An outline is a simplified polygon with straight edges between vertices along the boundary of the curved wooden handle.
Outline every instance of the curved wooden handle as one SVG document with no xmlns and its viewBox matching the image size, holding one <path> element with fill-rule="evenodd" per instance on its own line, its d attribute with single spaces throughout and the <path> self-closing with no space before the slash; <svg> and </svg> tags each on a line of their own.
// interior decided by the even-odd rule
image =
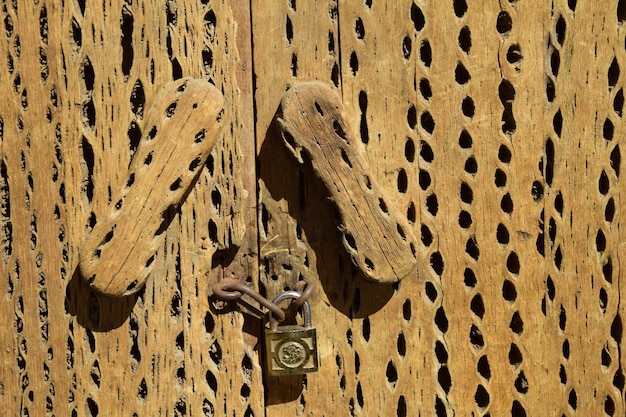
<svg viewBox="0 0 626 417">
<path fill-rule="evenodd" d="M 407 219 L 390 202 L 369 172 L 368 164 L 361 153 L 359 144 L 346 121 L 342 100 L 335 90 L 320 81 L 295 84 L 283 97 L 277 118 L 285 144 L 299 161 L 303 164 L 302 151 L 306 153 L 316 174 L 325 184 L 341 216 L 343 243 L 355 263 L 367 277 L 377 282 L 386 283 L 398 281 L 415 271 L 417 266 L 417 242 Z"/>
<path fill-rule="evenodd" d="M 168 83 L 158 92 L 146 117 L 144 134 L 127 172 L 125 186 L 114 197 L 108 211 L 97 216 L 97 222 L 80 251 L 79 267 L 81 274 L 95 290 L 113 296 L 125 296 L 136 292 L 144 286 L 157 250 L 162 245 L 165 231 L 171 220 L 170 209 L 178 207 L 188 194 L 222 130 L 221 116 L 224 102 L 222 94 L 212 85 L 203 80 L 187 78 Z"/>
</svg>

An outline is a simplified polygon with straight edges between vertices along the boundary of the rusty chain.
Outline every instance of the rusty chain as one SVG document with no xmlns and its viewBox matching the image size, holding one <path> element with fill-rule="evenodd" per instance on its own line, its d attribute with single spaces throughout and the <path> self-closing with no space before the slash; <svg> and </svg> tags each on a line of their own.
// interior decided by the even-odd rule
<svg viewBox="0 0 626 417">
<path fill-rule="evenodd" d="M 272 302 L 253 289 L 242 282 L 233 278 L 225 277 L 213 286 L 213 292 L 215 297 L 223 301 L 233 301 L 242 304 L 248 309 L 261 316 L 265 315 L 265 313 L 244 300 L 243 295 L 247 295 L 256 301 L 263 307 L 268 309 L 278 322 L 285 320 L 285 312 L 280 306 Z M 298 281 L 295 285 L 295 290 L 301 295 L 290 304 L 295 308 L 300 308 L 311 295 L 314 289 L 314 284 L 304 281 Z"/>
</svg>

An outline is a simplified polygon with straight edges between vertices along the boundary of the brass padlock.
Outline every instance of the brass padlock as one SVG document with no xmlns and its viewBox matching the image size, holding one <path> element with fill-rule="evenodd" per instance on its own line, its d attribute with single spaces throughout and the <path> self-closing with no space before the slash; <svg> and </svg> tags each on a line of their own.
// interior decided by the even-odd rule
<svg viewBox="0 0 626 417">
<path fill-rule="evenodd" d="M 265 329 L 265 346 L 266 366 L 269 376 L 295 375 L 318 371 L 318 358 L 317 351 L 316 330 L 311 323 L 311 311 L 309 303 L 305 301 L 303 305 L 304 326 L 292 325 L 278 326 L 277 320 L 270 314 L 269 321 L 270 327 Z M 300 297 L 300 293 L 293 291 L 287 291 L 274 298 L 273 303 L 277 304 L 286 299 L 292 298 L 296 299 Z"/>
</svg>

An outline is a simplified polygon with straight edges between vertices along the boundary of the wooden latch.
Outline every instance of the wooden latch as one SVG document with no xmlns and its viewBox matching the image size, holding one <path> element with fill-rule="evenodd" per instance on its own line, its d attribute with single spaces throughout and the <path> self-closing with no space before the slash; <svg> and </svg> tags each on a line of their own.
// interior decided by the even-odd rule
<svg viewBox="0 0 626 417">
<path fill-rule="evenodd" d="M 324 183 L 340 214 L 343 245 L 350 254 L 354 262 L 369 279 L 382 283 L 399 281 L 417 269 L 416 239 L 408 221 L 390 201 L 369 171 L 368 165 L 363 155 L 363 146 L 351 130 L 341 98 L 338 93 L 329 86 L 320 82 L 306 82 L 294 85 L 283 96 L 277 118 L 284 143 L 300 163 L 304 163 L 303 152 L 310 161 L 313 171 Z"/>
<path fill-rule="evenodd" d="M 79 265 L 81 274 L 95 290 L 113 296 L 125 296 L 136 292 L 143 287 L 149 274 L 157 249 L 162 245 L 165 231 L 171 220 L 169 213 L 181 204 L 196 181 L 203 166 L 222 130 L 223 96 L 214 86 L 203 80 L 187 78 L 168 83 L 158 92 L 146 117 L 143 136 L 126 174 L 125 186 L 115 194 L 107 212 L 97 214 L 97 222 L 81 249 Z"/>
</svg>

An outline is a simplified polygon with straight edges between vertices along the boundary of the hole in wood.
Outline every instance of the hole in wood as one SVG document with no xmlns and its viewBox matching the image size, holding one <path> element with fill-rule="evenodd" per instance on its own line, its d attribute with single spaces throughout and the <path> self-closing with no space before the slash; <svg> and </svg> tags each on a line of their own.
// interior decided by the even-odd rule
<svg viewBox="0 0 626 417">
<path fill-rule="evenodd" d="M 358 57 L 355 51 L 353 51 L 350 56 L 349 63 L 352 74 L 354 77 L 357 74 L 359 67 Z"/>
<path fill-rule="evenodd" d="M 369 341 L 371 332 L 370 321 L 368 317 L 363 318 L 362 329 L 362 335 L 365 342 Z"/>
<path fill-rule="evenodd" d="M 316 110 L 319 114 L 319 115 L 323 117 L 324 115 L 323 109 L 321 107 L 318 102 L 315 102 L 314 105 L 316 109 Z"/>
<path fill-rule="evenodd" d="M 511 412 L 511 416 L 514 417 L 526 417 L 527 415 L 526 411 L 519 401 L 518 400 L 514 400 L 512 405 Z"/>
<path fill-rule="evenodd" d="M 341 149 L 341 156 L 343 160 L 349 168 L 352 168 L 352 165 L 350 160 L 344 149 Z"/>
<path fill-rule="evenodd" d="M 513 44 L 508 48 L 506 56 L 507 61 L 511 64 L 516 64 L 521 61 L 523 57 L 520 46 L 517 44 Z"/>
<path fill-rule="evenodd" d="M 411 105 L 408 110 L 407 113 L 407 122 L 410 128 L 413 129 L 416 127 L 417 123 L 417 111 L 415 106 Z"/>
<path fill-rule="evenodd" d="M 440 367 L 438 372 L 437 379 L 437 380 L 439 384 L 446 394 L 448 394 L 451 388 L 452 384 L 451 374 L 450 373 L 448 368 L 445 364 L 444 366 Z"/>
<path fill-rule="evenodd" d="M 420 156 L 424 161 L 429 163 L 433 161 L 434 157 L 434 154 L 432 149 L 430 145 L 425 141 L 421 141 L 420 144 Z"/>
<path fill-rule="evenodd" d="M 626 1 L 624 0 L 619 0 L 617 6 L 616 15 L 617 13 L 617 18 L 620 23 L 622 23 L 626 21 Z M 574 0 L 574 8 L 576 3 Z"/>
<path fill-rule="evenodd" d="M 459 226 L 465 229 L 469 228 L 472 224 L 473 220 L 470 213 L 469 212 L 465 210 L 461 210 L 459 214 Z"/>
<path fill-rule="evenodd" d="M 477 363 L 477 370 L 478 372 L 484 379 L 489 380 L 491 376 L 490 364 L 489 363 L 487 355 L 482 355 L 479 359 Z"/>
<path fill-rule="evenodd" d="M 435 126 L 435 121 L 432 116 L 428 111 L 424 111 L 421 116 L 420 119 L 420 124 L 423 129 L 428 133 L 431 134 L 434 132 Z"/>
<path fill-rule="evenodd" d="M 624 96 L 623 89 L 619 89 L 614 98 L 613 105 L 614 110 L 616 114 L 620 117 L 622 116 L 622 113 L 624 105 Z"/>
<path fill-rule="evenodd" d="M 550 56 L 550 69 L 554 77 L 557 77 L 559 73 L 560 65 L 560 54 L 558 50 L 554 48 Z"/>
<path fill-rule="evenodd" d="M 419 55 L 420 59 L 425 67 L 429 68 L 432 62 L 432 50 L 430 44 L 428 40 L 423 40 L 420 46 L 420 50 Z"/>
<path fill-rule="evenodd" d="M 222 196 L 218 189 L 214 188 L 211 193 L 211 200 L 215 211 L 219 213 L 221 206 L 222 200 Z"/>
<path fill-rule="evenodd" d="M 397 225 L 397 229 L 398 233 L 403 240 L 406 241 L 406 234 L 403 228 L 398 224 Z"/>
<path fill-rule="evenodd" d="M 433 236 L 429 228 L 424 224 L 422 224 L 421 227 L 421 240 L 424 245 L 424 246 L 428 247 L 432 244 L 433 240 Z"/>
<path fill-rule="evenodd" d="M 122 9 L 121 24 L 121 35 L 122 57 L 121 68 L 123 73 L 127 78 L 129 75 L 133 64 L 134 52 L 132 45 L 132 41 L 134 25 L 134 19 L 130 10 L 125 5 Z"/>
<path fill-rule="evenodd" d="M 430 194 L 426 199 L 426 207 L 428 211 L 431 215 L 436 216 L 438 211 L 438 202 L 437 197 L 435 193 Z"/>
<path fill-rule="evenodd" d="M 483 335 L 479 328 L 474 324 L 473 323 L 470 329 L 469 339 L 472 346 L 476 351 L 480 351 L 484 346 L 484 340 Z"/>
<path fill-rule="evenodd" d="M 397 183 L 397 187 L 399 192 L 403 194 L 407 192 L 408 184 L 408 180 L 406 172 L 402 167 L 398 172 Z"/>
<path fill-rule="evenodd" d="M 604 124 L 602 128 L 602 137 L 607 140 L 613 140 L 613 133 L 615 130 L 613 123 L 609 118 L 604 119 Z"/>
<path fill-rule="evenodd" d="M 138 125 L 135 121 L 131 121 L 127 132 L 127 136 L 129 140 L 129 148 L 131 152 L 131 160 L 138 147 L 141 140 L 142 132 Z"/>
<path fill-rule="evenodd" d="M 405 36 L 402 42 L 402 51 L 404 59 L 408 60 L 410 57 L 411 52 L 412 48 L 412 42 L 409 36 Z"/>
<path fill-rule="evenodd" d="M 416 31 L 419 32 L 424 28 L 425 24 L 425 17 L 421 9 L 414 3 L 411 6 L 411 11 L 410 13 L 413 24 Z"/>
<path fill-rule="evenodd" d="M 426 281 L 425 284 L 425 293 L 428 299 L 433 303 L 436 301 L 438 294 L 434 284 L 430 281 Z"/>
<path fill-rule="evenodd" d="M 512 27 L 512 21 L 511 17 L 509 13 L 505 11 L 501 11 L 497 17 L 496 26 L 497 31 L 501 34 L 504 35 L 511 31 Z"/>
<path fill-rule="evenodd" d="M 359 39 L 364 39 L 365 33 L 364 25 L 362 19 L 358 17 L 355 22 L 355 34 L 358 40 Z"/>
<path fill-rule="evenodd" d="M 407 137 L 405 144 L 405 158 L 406 158 L 408 162 L 413 162 L 415 157 L 415 145 L 413 141 L 410 137 Z"/>
<path fill-rule="evenodd" d="M 334 119 L 333 122 L 333 128 L 335 132 L 339 137 L 345 141 L 347 141 L 346 134 L 340 122 L 336 119 Z"/>
<path fill-rule="evenodd" d="M 519 259 L 516 253 L 517 252 L 511 252 L 507 258 L 507 262 L 506 263 L 508 271 L 512 273 L 514 275 L 518 275 L 520 270 L 520 264 Z"/>
<path fill-rule="evenodd" d="M 505 225 L 501 223 L 497 225 L 496 237 L 498 242 L 503 245 L 507 245 L 509 243 L 510 237 L 509 232 Z"/>
<path fill-rule="evenodd" d="M 464 16 L 467 11 L 468 7 L 466 1 L 464 0 L 454 0 L 453 2 L 453 6 L 455 14 L 458 18 L 460 18 Z"/>
<path fill-rule="evenodd" d="M 509 358 L 509 363 L 516 368 L 522 363 L 523 358 L 521 352 L 515 343 L 511 343 L 508 356 Z"/>
<path fill-rule="evenodd" d="M 293 25 L 291 20 L 289 16 L 288 15 L 286 16 L 285 31 L 287 46 L 290 46 L 293 41 Z"/>
<path fill-rule="evenodd" d="M 466 131 L 468 130 L 463 129 L 459 137 L 459 142 L 458 140 L 459 146 L 463 149 L 469 149 L 472 147 L 473 141 L 471 135 Z"/>
<path fill-rule="evenodd" d="M 455 69 L 455 80 L 459 85 L 463 85 L 469 82 L 471 78 L 470 74 L 461 62 L 457 62 L 457 65 Z"/>
<path fill-rule="evenodd" d="M 161 223 L 159 227 L 155 232 L 153 237 L 159 236 L 166 231 L 170 224 L 173 219 L 176 212 L 176 206 L 173 204 L 166 208 L 161 215 Z"/>
<path fill-rule="evenodd" d="M 465 182 L 461 182 L 460 193 L 460 200 L 467 204 L 471 204 L 473 200 L 473 191 L 469 185 Z"/>
<path fill-rule="evenodd" d="M 125 185 L 126 190 L 127 189 L 131 188 L 134 183 L 135 179 L 135 173 L 133 172 L 132 171 L 129 175 Z"/>
<path fill-rule="evenodd" d="M 506 145 L 502 144 L 499 149 L 498 154 L 498 159 L 502 162 L 506 164 L 510 163 L 512 155 L 510 150 Z"/>
<path fill-rule="evenodd" d="M 170 191 L 175 191 L 181 188 L 182 178 L 180 177 L 174 181 L 170 186 Z"/>
<path fill-rule="evenodd" d="M 502 291 L 502 295 L 505 300 L 511 302 L 511 303 L 515 302 L 515 301 L 517 297 L 517 291 L 515 286 L 513 282 L 509 280 L 505 280 L 503 283 Z"/>
<path fill-rule="evenodd" d="M 349 247 L 351 249 L 356 252 L 357 250 L 357 248 L 356 243 L 354 238 L 349 232 L 345 231 L 344 230 L 343 236 L 344 240 Z"/>
<path fill-rule="evenodd" d="M 470 310 L 481 320 L 482 320 L 485 313 L 485 309 L 483 300 L 481 295 L 480 294 L 476 294 L 472 299 L 470 303 Z"/>
<path fill-rule="evenodd" d="M 478 165 L 476 159 L 472 156 L 467 159 L 465 163 L 464 169 L 467 173 L 472 174 L 476 174 L 478 170 Z"/>
<path fill-rule="evenodd" d="M 367 144 L 369 141 L 369 132 L 368 128 L 366 115 L 368 103 L 367 95 L 365 91 L 359 91 L 359 107 L 361 112 L 360 125 L 360 135 L 362 143 Z"/>
<path fill-rule="evenodd" d="M 407 209 L 407 220 L 412 224 L 416 222 L 416 209 L 415 204 L 411 201 Z"/>
<path fill-rule="evenodd" d="M 167 118 L 171 118 L 175 113 L 177 108 L 177 102 L 172 102 L 167 108 L 165 114 Z"/>
<path fill-rule="evenodd" d="M 476 261 L 478 260 L 480 252 L 478 246 L 474 237 L 472 237 L 466 242 L 466 246 L 465 250 L 468 255 L 473 259 Z"/>
<path fill-rule="evenodd" d="M 612 284 L 613 280 L 613 266 L 612 259 L 609 255 L 609 257 L 607 257 L 606 262 L 602 267 L 603 275 L 604 278 L 607 283 Z"/>
<path fill-rule="evenodd" d="M 403 316 L 404 320 L 409 321 L 410 321 L 412 313 L 411 305 L 411 301 L 410 299 L 406 299 L 404 303 L 402 308 Z"/>
<path fill-rule="evenodd" d="M 598 183 L 598 188 L 599 192 L 603 195 L 606 195 L 609 191 L 610 185 L 608 177 L 605 171 L 603 170 L 602 170 Z"/>
<path fill-rule="evenodd" d="M 489 405 L 490 399 L 489 393 L 488 392 L 485 387 L 481 384 L 480 383 L 477 387 L 474 398 L 477 405 L 481 408 L 485 408 Z"/>
<path fill-rule="evenodd" d="M 548 101 L 548 102 L 552 103 L 554 100 L 556 93 L 556 91 L 555 86 L 553 81 L 549 76 L 546 80 L 546 97 Z"/>
<path fill-rule="evenodd" d="M 463 99 L 461 108 L 464 115 L 465 116 L 471 119 L 474 115 L 475 113 L 475 106 L 472 98 L 468 96 Z"/>
<path fill-rule="evenodd" d="M 621 153 L 619 145 L 616 145 L 612 151 L 611 152 L 610 157 L 611 167 L 614 171 L 614 172 L 617 178 L 620 174 L 621 154 Z"/>
<path fill-rule="evenodd" d="M 564 42 L 566 33 L 566 22 L 562 15 L 557 19 L 557 21 L 555 27 L 556 39 L 559 45 L 562 46 Z"/>
<path fill-rule="evenodd" d="M 298 73 L 298 57 L 296 53 L 294 52 L 291 57 L 291 63 L 290 67 L 291 71 L 293 77 L 297 77 Z"/>
<path fill-rule="evenodd" d="M 463 51 L 467 54 L 469 54 L 472 45 L 470 28 L 468 26 L 464 26 L 460 31 L 458 37 L 458 44 L 462 51 Z"/>
<path fill-rule="evenodd" d="M 605 235 L 601 229 L 597 231 L 596 240 L 596 251 L 600 254 L 601 254 L 605 251 L 606 247 L 606 239 Z"/>
<path fill-rule="evenodd" d="M 153 155 L 153 151 L 151 151 L 146 157 L 144 160 L 144 164 L 145 166 L 149 166 L 152 162 Z"/>
<path fill-rule="evenodd" d="M 514 208 L 513 202 L 509 193 L 506 193 L 502 198 L 500 204 L 501 210 L 505 213 L 510 214 L 513 212 L 513 208 Z"/>
<path fill-rule="evenodd" d="M 436 312 L 435 316 L 434 321 L 437 327 L 441 332 L 445 334 L 447 332 L 449 323 L 444 310 L 443 307 L 439 307 Z"/>
<path fill-rule="evenodd" d="M 158 130 L 156 126 L 152 126 L 152 127 L 146 136 L 146 141 L 152 141 L 156 136 L 158 132 Z"/>
<path fill-rule="evenodd" d="M 520 337 L 523 331 L 523 326 L 524 324 L 518 311 L 516 311 L 513 315 L 511 319 L 509 327 L 513 333 L 517 334 Z"/>
<path fill-rule="evenodd" d="M 94 187 L 93 174 L 95 159 L 93 149 L 91 145 L 85 136 L 82 136 L 81 141 L 80 150 L 81 152 L 83 165 L 85 169 L 82 182 L 81 191 L 89 203 L 93 200 Z"/>
</svg>

